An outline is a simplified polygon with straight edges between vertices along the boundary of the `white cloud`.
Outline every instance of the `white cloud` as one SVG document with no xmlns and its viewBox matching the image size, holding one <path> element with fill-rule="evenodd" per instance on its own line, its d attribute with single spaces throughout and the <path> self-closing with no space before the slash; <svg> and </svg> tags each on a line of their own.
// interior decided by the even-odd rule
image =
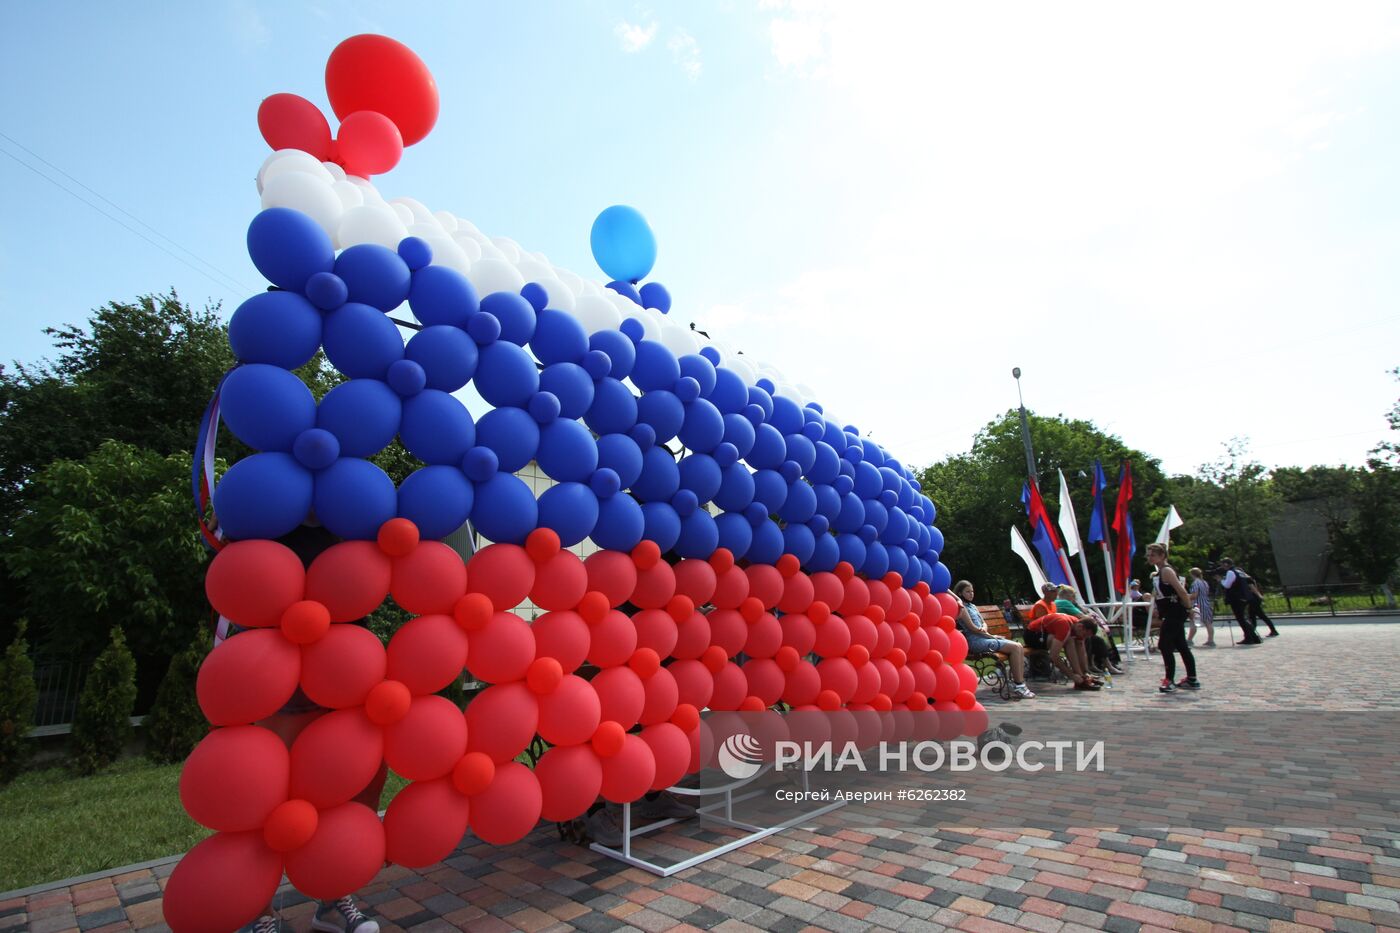
<svg viewBox="0 0 1400 933">
<path fill-rule="evenodd" d="M 659 28 L 659 24 L 653 20 L 645 23 L 631 23 L 624 21 L 619 23 L 613 28 L 623 50 L 629 53 L 639 52 L 647 47 L 654 40 Z"/>
<path fill-rule="evenodd" d="M 698 80 L 702 72 L 701 50 L 697 41 L 688 31 L 682 28 L 675 29 L 667 43 L 667 47 L 671 54 L 674 61 L 692 82 Z"/>
</svg>

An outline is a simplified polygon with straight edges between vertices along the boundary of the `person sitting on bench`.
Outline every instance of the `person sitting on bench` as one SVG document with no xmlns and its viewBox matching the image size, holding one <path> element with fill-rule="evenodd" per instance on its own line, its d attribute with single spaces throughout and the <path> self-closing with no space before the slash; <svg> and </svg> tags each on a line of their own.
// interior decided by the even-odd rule
<svg viewBox="0 0 1400 933">
<path fill-rule="evenodd" d="M 1004 653 L 1008 658 L 1011 670 L 1013 692 L 1020 698 L 1034 698 L 1035 694 L 1024 683 L 1024 647 L 1019 643 L 991 635 L 977 607 L 973 604 L 974 588 L 971 582 L 962 579 L 953 586 L 953 593 L 963 603 L 956 618 L 957 626 L 966 638 L 968 643 L 969 655 Z"/>
<path fill-rule="evenodd" d="M 1043 586 L 1043 598 L 1033 607 L 1029 630 L 1045 635 L 1047 648 L 1052 663 L 1072 681 L 1076 690 L 1099 690 L 1101 684 L 1087 674 L 1088 663 L 1085 641 L 1098 628 L 1092 618 L 1082 618 L 1064 611 L 1058 599 L 1059 589 L 1053 583 Z"/>
<path fill-rule="evenodd" d="M 1107 622 L 1100 613 L 1084 604 L 1077 591 L 1070 585 L 1060 585 L 1057 590 L 1055 600 L 1058 610 L 1079 619 L 1085 619 L 1094 623 L 1093 631 L 1085 644 L 1090 663 L 1089 673 L 1096 674 L 1107 672 L 1113 674 L 1123 674 L 1122 670 L 1117 665 L 1121 659 L 1118 651 L 1112 640 L 1111 631 Z"/>
</svg>

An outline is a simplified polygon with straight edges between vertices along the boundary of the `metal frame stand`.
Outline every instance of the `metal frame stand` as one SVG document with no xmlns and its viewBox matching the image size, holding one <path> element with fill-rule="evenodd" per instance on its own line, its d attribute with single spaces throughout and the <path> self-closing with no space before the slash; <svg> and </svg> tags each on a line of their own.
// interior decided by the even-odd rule
<svg viewBox="0 0 1400 933">
<path fill-rule="evenodd" d="M 760 826 L 734 818 L 734 804 L 759 796 L 763 791 L 736 792 L 773 769 L 770 763 L 754 775 L 720 787 L 699 789 L 674 786 L 668 790 L 674 794 L 698 797 L 723 793 L 723 799 L 696 809 L 700 819 L 748 832 L 716 847 L 668 866 L 658 864 L 634 854 L 632 848 L 633 839 L 682 821 L 676 818 L 669 818 L 638 827 L 633 827 L 631 803 L 623 804 L 622 848 L 616 849 L 594 841 L 590 846 L 592 850 L 662 877 L 667 877 L 845 806 L 845 800 L 838 800 L 813 810 L 805 811 L 772 826 Z M 804 768 L 802 772 L 802 786 L 804 792 L 809 790 L 808 771 Z"/>
</svg>

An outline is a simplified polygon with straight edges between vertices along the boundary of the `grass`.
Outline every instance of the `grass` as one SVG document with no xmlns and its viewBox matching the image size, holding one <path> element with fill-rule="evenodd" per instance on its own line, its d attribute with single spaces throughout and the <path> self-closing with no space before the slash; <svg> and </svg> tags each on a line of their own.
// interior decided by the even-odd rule
<svg viewBox="0 0 1400 933">
<path fill-rule="evenodd" d="M 9 785 L 0 788 L 0 891 L 6 891 L 183 853 L 210 833 L 186 816 L 177 795 L 181 765 L 157 765 L 144 758 L 129 758 L 96 775 L 79 778 L 61 766 L 25 772 Z M 380 806 L 385 806 L 407 782 L 391 771 Z"/>
</svg>

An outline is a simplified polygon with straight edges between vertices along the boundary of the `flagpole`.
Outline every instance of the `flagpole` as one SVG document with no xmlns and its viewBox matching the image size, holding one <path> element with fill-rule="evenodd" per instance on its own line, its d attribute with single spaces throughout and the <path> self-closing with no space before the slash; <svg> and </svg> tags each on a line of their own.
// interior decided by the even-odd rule
<svg viewBox="0 0 1400 933">
<path fill-rule="evenodd" d="M 1079 550 L 1079 559 L 1084 580 L 1089 602 L 1093 603 L 1097 601 L 1094 591 L 1085 553 L 1085 550 L 1082 546 Z"/>
<path fill-rule="evenodd" d="M 1013 367 L 1012 374 L 1017 384 L 1019 408 L 1019 416 L 1021 432 L 1028 473 L 1032 480 L 1038 485 L 1038 472 L 1032 447 L 1027 415 L 1021 391 L 1020 383 L 1021 371 L 1020 367 Z"/>
</svg>

